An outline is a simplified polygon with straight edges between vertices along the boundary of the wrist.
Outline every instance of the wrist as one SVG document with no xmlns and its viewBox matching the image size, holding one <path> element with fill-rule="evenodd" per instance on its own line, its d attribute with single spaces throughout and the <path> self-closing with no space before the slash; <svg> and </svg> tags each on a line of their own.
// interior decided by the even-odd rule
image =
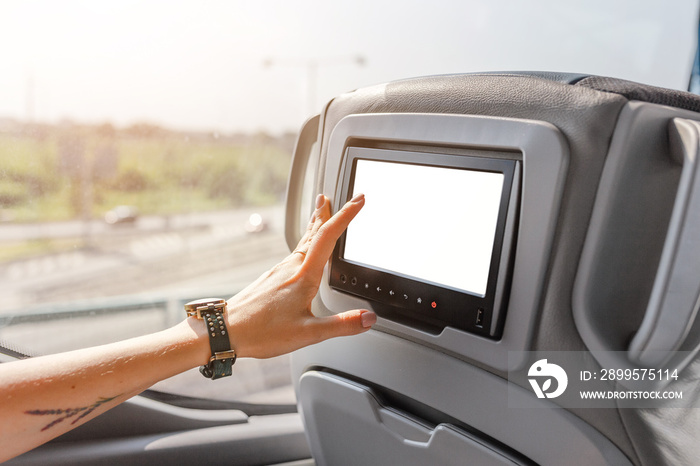
<svg viewBox="0 0 700 466">
<path fill-rule="evenodd" d="M 247 320 L 245 316 L 240 313 L 236 314 L 235 310 L 236 306 L 233 299 L 227 300 L 227 312 L 225 317 L 228 330 L 229 340 L 232 349 L 235 350 L 237 357 L 254 357 L 256 356 L 251 356 L 250 349 L 247 344 L 245 335 L 241 335 L 242 327 L 245 329 Z"/>
<path fill-rule="evenodd" d="M 188 317 L 175 327 L 182 333 L 185 343 L 189 348 L 188 354 L 192 357 L 187 358 L 188 364 L 191 368 L 203 365 L 208 363 L 211 356 L 208 333 L 204 322 L 193 317 Z"/>
</svg>

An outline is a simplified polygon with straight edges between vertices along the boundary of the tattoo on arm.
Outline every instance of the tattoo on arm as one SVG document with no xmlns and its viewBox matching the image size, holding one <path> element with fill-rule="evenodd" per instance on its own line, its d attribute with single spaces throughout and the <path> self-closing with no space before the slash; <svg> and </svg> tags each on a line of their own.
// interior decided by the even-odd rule
<svg viewBox="0 0 700 466">
<path fill-rule="evenodd" d="M 116 399 L 119 395 L 109 398 L 101 398 L 91 405 L 83 407 L 76 408 L 33 410 L 25 411 L 25 414 L 47 416 L 60 416 L 42 428 L 41 431 L 44 431 L 67 419 L 71 418 L 77 415 L 78 417 L 73 420 L 70 424 L 76 424 L 81 419 L 91 414 L 96 409 L 102 405 Z"/>
</svg>

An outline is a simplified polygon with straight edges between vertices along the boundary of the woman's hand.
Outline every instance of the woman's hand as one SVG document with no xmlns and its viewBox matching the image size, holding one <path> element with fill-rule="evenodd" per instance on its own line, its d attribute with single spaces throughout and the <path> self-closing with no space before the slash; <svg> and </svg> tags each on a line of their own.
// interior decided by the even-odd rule
<svg viewBox="0 0 700 466">
<path fill-rule="evenodd" d="M 290 352 L 302 347 L 333 337 L 358 334 L 368 330 L 376 321 L 376 314 L 367 310 L 353 310 L 327 317 L 316 317 L 311 312 L 311 302 L 318 290 L 324 269 L 337 240 L 366 202 L 363 195 L 356 196 L 331 218 L 330 211 L 330 202 L 325 196 L 319 195 L 316 202 L 316 209 L 305 233 L 294 252 L 239 293 L 228 301 L 228 324 L 232 347 L 239 357 L 267 358 Z"/>
<path fill-rule="evenodd" d="M 69 430 L 138 393 L 155 383 L 208 361 L 211 354 L 206 327 L 194 318 L 188 318 L 175 326 L 160 332 L 106 345 L 8 363 L 0 366 L 0 462 L 24 452 Z M 264 358 L 279 355 L 331 337 L 356 334 L 366 331 L 376 320 L 376 314 L 366 310 L 355 310 L 328 317 L 314 317 L 310 309 L 311 301 L 317 292 L 325 265 L 337 239 L 364 205 L 364 196 L 359 196 L 348 203 L 331 219 L 329 200 L 321 195 L 309 226 L 297 249 L 280 263 L 229 301 L 228 323 L 232 346 L 239 356 Z"/>
</svg>

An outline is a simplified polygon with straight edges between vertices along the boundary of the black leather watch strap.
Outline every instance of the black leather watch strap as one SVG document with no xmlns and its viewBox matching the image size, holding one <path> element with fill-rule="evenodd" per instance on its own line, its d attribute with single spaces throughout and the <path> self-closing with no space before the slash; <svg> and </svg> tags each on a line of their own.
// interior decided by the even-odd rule
<svg viewBox="0 0 700 466">
<path fill-rule="evenodd" d="M 190 302 L 185 305 L 185 309 L 188 315 L 193 316 L 204 321 L 207 328 L 212 356 L 208 364 L 200 367 L 200 371 L 204 376 L 212 379 L 212 380 L 232 375 L 232 367 L 236 359 L 235 351 L 231 349 L 229 336 L 225 320 L 226 305 L 226 301 L 222 299 L 211 299 L 207 298 Z"/>
</svg>

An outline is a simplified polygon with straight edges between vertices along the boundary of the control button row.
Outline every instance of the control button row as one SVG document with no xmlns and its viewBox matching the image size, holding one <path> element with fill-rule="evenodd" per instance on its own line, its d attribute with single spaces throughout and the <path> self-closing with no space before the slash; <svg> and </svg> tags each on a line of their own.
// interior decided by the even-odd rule
<svg viewBox="0 0 700 466">
<path fill-rule="evenodd" d="M 341 274 L 340 279 L 341 283 L 345 284 L 348 282 L 348 278 L 345 274 Z M 358 280 L 356 277 L 352 277 L 349 281 L 352 286 L 356 286 L 358 284 Z M 389 297 L 395 297 L 398 293 L 391 288 L 388 292 Z M 378 293 L 382 293 L 385 289 L 380 285 L 373 288 Z M 414 302 L 419 305 L 423 304 L 423 297 L 417 297 Z M 430 304 L 431 308 L 437 309 L 438 305 L 437 301 L 431 301 Z M 405 301 L 409 301 L 410 298 L 408 294 L 404 293 L 400 295 Z M 364 289 L 369 290 L 371 285 L 366 281 L 363 285 Z"/>
</svg>

